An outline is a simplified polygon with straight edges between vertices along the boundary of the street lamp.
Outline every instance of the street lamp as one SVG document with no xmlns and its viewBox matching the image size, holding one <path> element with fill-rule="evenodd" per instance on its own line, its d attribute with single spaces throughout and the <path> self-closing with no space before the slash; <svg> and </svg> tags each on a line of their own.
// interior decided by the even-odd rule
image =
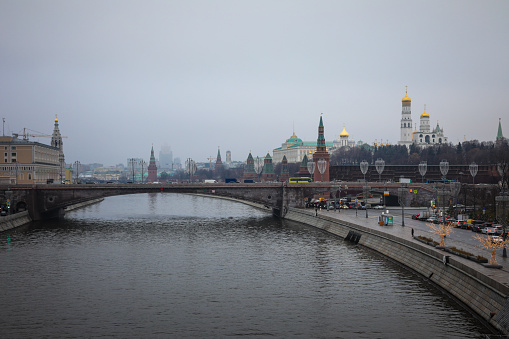
<svg viewBox="0 0 509 339">
<path fill-rule="evenodd" d="M 314 176 L 315 167 L 315 163 L 313 161 L 309 161 L 307 164 L 307 168 L 309 173 L 311 174 L 311 178 L 314 179 L 313 174 Z"/>
<path fill-rule="evenodd" d="M 76 174 L 75 183 L 78 184 L 79 182 L 79 169 L 80 163 L 79 161 L 75 161 L 74 165 L 76 170 Z"/>
<path fill-rule="evenodd" d="M 141 183 L 145 182 L 144 181 L 144 168 L 146 164 L 147 163 L 143 160 L 140 160 L 139 163 L 141 167 Z"/>
<path fill-rule="evenodd" d="M 318 167 L 317 165 L 319 171 L 321 175 L 321 181 L 323 181 L 323 173 L 325 172 L 326 168 L 326 164 L 327 164 L 326 160 L 322 158 L 323 159 L 319 159 L 317 163 Z"/>
<path fill-rule="evenodd" d="M 369 165 L 369 164 L 366 160 L 362 160 L 364 161 L 361 161 L 360 165 L 360 169 L 362 173 L 364 176 L 364 182 L 366 182 L 366 180 L 365 176 L 367 172 Z"/>
<path fill-rule="evenodd" d="M 446 178 L 449 168 L 449 164 L 447 160 L 442 160 L 440 163 L 440 170 L 443 176 L 442 191 L 442 197 L 443 203 L 442 201 L 443 208 L 442 212 L 443 216 L 443 223 L 445 226 L 445 221 L 446 217 L 445 212 L 445 194 L 446 196 L 445 187 Z"/>
<path fill-rule="evenodd" d="M 398 201 L 400 205 L 402 208 L 402 226 L 405 226 L 404 217 L 404 207 L 406 202 L 406 198 L 407 188 L 405 184 L 403 183 L 402 183 L 400 188 L 398 188 Z"/>
<path fill-rule="evenodd" d="M 360 169 L 364 177 L 364 183 L 363 190 L 364 200 L 366 208 L 366 218 L 368 218 L 367 203 L 366 205 L 367 199 L 367 192 L 366 194 L 367 189 L 365 176 L 367 172 L 369 165 L 369 164 L 366 160 L 362 160 L 360 164 Z"/>
<path fill-rule="evenodd" d="M 135 181 L 135 167 L 136 159 L 134 158 L 129 158 L 128 160 L 129 164 L 127 164 L 131 167 L 132 173 L 132 183 L 136 182 Z"/>
<path fill-rule="evenodd" d="M 474 162 L 472 162 L 469 166 L 470 174 L 472 175 L 473 179 L 473 183 L 475 186 L 475 177 L 478 171 L 478 165 Z"/>
<path fill-rule="evenodd" d="M 419 173 L 421 174 L 422 180 L 422 184 L 424 181 L 424 177 L 427 171 L 427 163 L 426 161 L 422 161 L 418 166 L 419 170 Z"/>
<path fill-rule="evenodd" d="M 185 163 L 186 168 L 186 172 L 189 173 L 189 181 L 191 184 L 192 180 L 192 177 L 196 171 L 196 165 L 195 161 L 190 158 L 188 158 Z"/>
<path fill-rule="evenodd" d="M 381 182 L 381 174 L 383 173 L 385 165 L 385 161 L 382 159 L 380 158 L 375 161 L 375 166 L 377 171 L 379 175 L 379 182 Z"/>
<path fill-rule="evenodd" d="M 264 162 L 263 158 L 257 156 L 254 162 L 255 171 L 255 173 L 256 171 L 258 178 L 263 169 L 264 163 Z"/>
</svg>

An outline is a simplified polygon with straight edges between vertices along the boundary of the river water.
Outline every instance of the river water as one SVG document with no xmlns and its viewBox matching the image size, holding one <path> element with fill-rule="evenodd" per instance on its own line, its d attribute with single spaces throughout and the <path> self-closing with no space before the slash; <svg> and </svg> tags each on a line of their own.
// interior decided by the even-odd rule
<svg viewBox="0 0 509 339">
<path fill-rule="evenodd" d="M 0 338 L 187 338 L 221 337 L 384 338 L 484 338 L 490 331 L 448 297 L 420 277 L 368 249 L 348 243 L 339 238 L 307 226 L 279 219 L 248 206 L 225 200 L 178 194 L 141 194 L 107 198 L 101 203 L 68 213 L 64 219 L 33 223 L 26 227 L 1 234 L 0 271 Z"/>
</svg>

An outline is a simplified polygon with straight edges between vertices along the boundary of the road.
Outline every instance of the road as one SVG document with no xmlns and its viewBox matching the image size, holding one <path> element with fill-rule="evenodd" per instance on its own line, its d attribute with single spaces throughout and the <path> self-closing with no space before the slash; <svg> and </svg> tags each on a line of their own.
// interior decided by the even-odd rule
<svg viewBox="0 0 509 339">
<path fill-rule="evenodd" d="M 431 233 L 427 222 L 411 219 L 411 215 L 416 214 L 425 209 L 405 208 L 405 227 L 402 227 L 401 208 L 397 207 L 389 207 L 390 214 L 393 215 L 393 226 L 380 226 L 378 222 L 378 217 L 383 210 L 368 209 L 368 219 L 365 210 L 344 209 L 339 212 L 333 210 L 327 211 L 323 210 L 319 212 L 325 215 L 333 216 L 339 219 L 375 229 L 382 229 L 387 232 L 398 236 L 409 237 L 412 228 L 414 231 L 414 235 L 417 236 L 421 235 L 432 239 L 439 242 L 440 238 L 438 235 Z M 465 229 L 455 228 L 453 232 L 446 239 L 444 244 L 448 247 L 455 247 L 466 251 L 476 255 L 480 255 L 488 259 L 490 258 L 490 252 L 478 247 L 479 242 L 474 239 L 474 235 L 479 234 Z M 502 257 L 502 251 L 497 251 L 497 263 L 504 266 L 503 270 L 509 270 L 509 258 Z"/>
</svg>

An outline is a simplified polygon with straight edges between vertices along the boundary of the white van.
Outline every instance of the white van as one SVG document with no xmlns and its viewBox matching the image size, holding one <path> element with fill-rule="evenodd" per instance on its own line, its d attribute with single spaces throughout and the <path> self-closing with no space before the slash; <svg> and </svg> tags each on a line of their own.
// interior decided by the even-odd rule
<svg viewBox="0 0 509 339">
<path fill-rule="evenodd" d="M 204 183 L 217 183 L 217 181 L 213 179 L 208 179 L 204 180 Z"/>
</svg>

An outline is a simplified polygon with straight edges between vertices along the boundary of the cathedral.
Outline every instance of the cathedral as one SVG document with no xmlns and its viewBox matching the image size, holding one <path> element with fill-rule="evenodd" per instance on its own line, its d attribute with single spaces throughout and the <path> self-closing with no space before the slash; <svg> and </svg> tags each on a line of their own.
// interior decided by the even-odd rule
<svg viewBox="0 0 509 339">
<path fill-rule="evenodd" d="M 430 124 L 430 115 L 426 112 L 426 108 L 420 117 L 419 131 L 416 123 L 415 128 L 412 132 L 411 102 L 411 98 L 407 96 L 407 90 L 402 100 L 402 114 L 400 127 L 401 131 L 399 144 L 407 146 L 408 149 L 412 143 L 421 147 L 425 147 L 448 143 L 447 137 L 444 136 L 443 128 L 439 127 L 438 120 L 435 128 L 431 129 Z"/>
</svg>

